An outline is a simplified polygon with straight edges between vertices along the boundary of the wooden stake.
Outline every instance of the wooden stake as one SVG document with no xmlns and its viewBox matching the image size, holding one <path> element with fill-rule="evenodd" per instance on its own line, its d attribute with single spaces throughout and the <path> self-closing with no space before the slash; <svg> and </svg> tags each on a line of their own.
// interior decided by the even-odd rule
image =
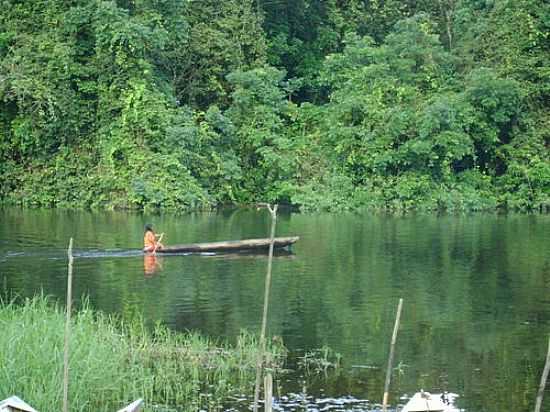
<svg viewBox="0 0 550 412">
<path fill-rule="evenodd" d="M 260 347 L 257 361 L 253 411 L 257 412 L 258 410 L 259 395 L 260 389 L 261 375 L 263 364 L 263 358 L 265 350 L 265 335 L 269 302 L 273 254 L 276 222 L 278 205 L 276 203 L 272 208 L 269 204 L 267 206 L 272 218 L 271 224 L 270 241 L 267 270 L 265 282 L 264 299 L 262 322 L 260 337 Z"/>
<path fill-rule="evenodd" d="M 67 291 L 66 314 L 66 318 L 64 342 L 64 363 L 63 386 L 63 412 L 68 412 L 68 396 L 69 374 L 69 351 L 70 329 L 71 310 L 72 302 L 72 283 L 73 261 L 72 249 L 73 247 L 73 238 L 70 238 L 68 250 L 68 270 Z"/>
<path fill-rule="evenodd" d="M 264 388 L 265 394 L 264 392 L 265 406 L 265 412 L 272 412 L 273 388 L 273 384 L 272 377 L 271 373 L 267 373 L 264 379 Z"/>
<path fill-rule="evenodd" d="M 402 307 L 403 300 L 404 299 L 400 298 L 398 306 L 396 318 L 392 337 L 388 362 L 387 369 L 382 407 L 383 412 L 386 412 L 387 408 L 387 404 L 388 398 L 389 388 L 391 377 L 392 365 L 394 353 L 394 349 L 398 330 L 399 326 Z"/>
<path fill-rule="evenodd" d="M 541 380 L 537 396 L 536 404 L 535 408 L 535 412 L 540 412 L 542 404 L 543 396 L 546 384 L 547 379 L 550 371 L 550 338 L 549 336 L 548 346 L 548 350 L 544 369 L 541 378 Z"/>
<path fill-rule="evenodd" d="M 302 393 L 303 395 L 302 400 L 301 402 L 303 411 L 307 412 L 308 410 L 307 390 L 306 384 L 306 381 L 304 378 L 304 381 L 302 383 Z"/>
</svg>

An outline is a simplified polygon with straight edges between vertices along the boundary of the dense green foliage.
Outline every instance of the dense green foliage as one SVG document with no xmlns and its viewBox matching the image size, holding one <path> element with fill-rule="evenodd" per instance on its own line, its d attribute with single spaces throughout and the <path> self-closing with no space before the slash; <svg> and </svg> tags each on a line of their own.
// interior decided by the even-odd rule
<svg viewBox="0 0 550 412">
<path fill-rule="evenodd" d="M 0 27 L 0 199 L 8 203 L 41 206 L 183 209 L 268 200 L 294 204 L 306 209 L 344 209 L 365 207 L 379 209 L 473 210 L 503 208 L 529 210 L 550 208 L 550 66 L 550 5 L 542 0 L 444 0 L 430 1 L 298 0 L 290 2 L 255 0 L 123 0 L 113 1 L 51 0 L 38 2 L 3 0 Z"/>
<path fill-rule="evenodd" d="M 159 325 L 150 333 L 138 319 L 129 324 L 121 322 L 85 307 L 74 315 L 71 329 L 70 388 L 70 405 L 72 410 L 87 411 L 108 411 L 117 410 L 139 398 L 145 400 L 145 410 L 217 410 L 230 394 L 251 394 L 255 373 L 258 345 L 253 337 L 243 333 L 234 347 L 216 345 L 213 341 L 192 333 L 186 334 L 174 333 Z M 0 337 L 0 398 L 4 399 L 17 393 L 38 410 L 48 411 L 59 410 L 62 404 L 64 321 L 64 311 L 48 303 L 47 299 L 39 296 L 25 301 L 23 305 L 0 303 L 0 325 L 3 332 Z M 279 368 L 284 354 L 282 347 L 269 347 L 273 368 Z"/>
</svg>

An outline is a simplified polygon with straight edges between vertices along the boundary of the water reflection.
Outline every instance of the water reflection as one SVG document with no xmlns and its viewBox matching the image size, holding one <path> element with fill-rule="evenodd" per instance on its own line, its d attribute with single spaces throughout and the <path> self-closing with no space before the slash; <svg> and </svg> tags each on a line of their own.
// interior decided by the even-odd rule
<svg viewBox="0 0 550 412">
<path fill-rule="evenodd" d="M 162 270 L 162 259 L 155 254 L 145 253 L 143 259 L 144 273 L 145 277 L 152 277 L 156 274 Z"/>
</svg>

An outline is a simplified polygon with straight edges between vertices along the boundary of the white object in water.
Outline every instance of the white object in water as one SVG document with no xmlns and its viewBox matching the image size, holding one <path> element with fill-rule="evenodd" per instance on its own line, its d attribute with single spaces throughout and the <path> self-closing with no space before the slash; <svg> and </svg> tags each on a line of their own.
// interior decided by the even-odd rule
<svg viewBox="0 0 550 412">
<path fill-rule="evenodd" d="M 416 392 L 413 396 L 407 403 L 401 412 L 454 412 L 459 410 L 453 406 L 453 402 L 457 395 L 455 394 L 431 394 L 422 390 L 421 392 Z"/>
<path fill-rule="evenodd" d="M 128 405 L 124 408 L 118 411 L 119 412 L 138 412 L 140 411 L 143 404 L 143 400 L 141 399 L 139 399 Z"/>
<path fill-rule="evenodd" d="M 0 412 L 39 412 L 16 396 L 11 397 L 4 400 L 0 401 Z"/>
</svg>

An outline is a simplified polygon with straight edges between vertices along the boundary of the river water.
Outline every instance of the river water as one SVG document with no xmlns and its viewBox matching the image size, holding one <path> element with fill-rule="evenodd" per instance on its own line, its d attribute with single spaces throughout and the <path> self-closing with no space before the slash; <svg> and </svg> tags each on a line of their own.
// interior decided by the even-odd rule
<svg viewBox="0 0 550 412">
<path fill-rule="evenodd" d="M 550 329 L 550 215 L 391 216 L 362 214 L 299 214 L 282 211 L 277 218 L 277 236 L 301 236 L 290 255 L 276 256 L 273 263 L 273 277 L 267 334 L 280 338 L 290 351 L 288 366 L 292 371 L 276 382 L 276 394 L 280 410 L 296 410 L 307 405 L 309 410 L 370 410 L 381 402 L 390 341 L 399 297 L 405 299 L 396 346 L 390 398 L 391 405 L 402 404 L 404 399 L 420 389 L 436 392 L 444 390 L 458 394 L 458 406 L 468 412 L 532 410 L 544 363 Z M 206 335 L 233 341 L 243 329 L 256 333 L 260 330 L 267 257 L 254 255 L 196 255 L 160 256 L 153 262 L 140 254 L 144 223 L 152 223 L 158 232 L 164 232 L 164 243 L 171 244 L 268 237 L 270 220 L 267 210 L 231 209 L 211 213 L 151 215 L 119 212 L 92 212 L 4 208 L 0 210 L 0 292 L 5 295 L 31 296 L 40 291 L 65 301 L 67 261 L 66 251 L 70 236 L 74 238 L 75 255 L 73 297 L 87 296 L 93 308 L 130 317 L 140 312 L 148 323 L 160 321 L 177 330 L 195 329 Z M 309 372 L 299 366 L 313 354 L 340 366 L 333 370 L 331 363 L 309 362 Z M 547 388 L 544 405 L 550 405 L 550 394 Z"/>
</svg>

